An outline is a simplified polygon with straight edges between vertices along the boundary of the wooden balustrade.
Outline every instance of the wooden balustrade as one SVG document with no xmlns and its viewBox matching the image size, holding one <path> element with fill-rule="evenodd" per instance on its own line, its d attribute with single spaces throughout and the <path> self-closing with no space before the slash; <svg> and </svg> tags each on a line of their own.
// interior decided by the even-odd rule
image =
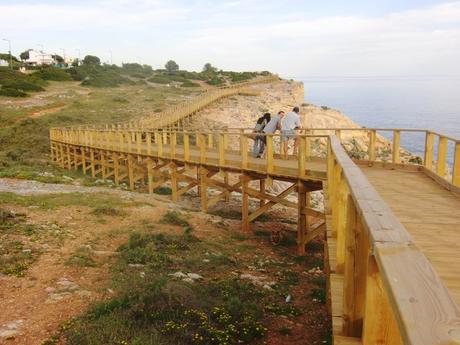
<svg viewBox="0 0 460 345">
<path fill-rule="evenodd" d="M 383 344 L 460 344 L 460 310 L 426 257 L 418 250 L 404 226 L 400 223 L 366 178 L 360 168 L 349 158 L 337 137 L 333 136 L 329 139 L 328 156 L 328 189 L 329 203 L 332 214 L 332 229 L 336 239 L 336 272 L 343 275 L 343 335 L 360 338 L 364 345 Z"/>
</svg>

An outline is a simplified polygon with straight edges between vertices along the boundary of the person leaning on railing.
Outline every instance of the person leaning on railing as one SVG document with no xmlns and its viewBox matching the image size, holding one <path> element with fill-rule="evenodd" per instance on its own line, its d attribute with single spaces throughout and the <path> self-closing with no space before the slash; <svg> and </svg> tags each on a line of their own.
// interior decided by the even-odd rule
<svg viewBox="0 0 460 345">
<path fill-rule="evenodd" d="M 283 111 L 279 111 L 278 114 L 274 115 L 266 125 L 263 130 L 263 133 L 266 135 L 261 136 L 262 141 L 263 139 L 264 149 L 265 149 L 267 141 L 267 134 L 274 134 L 276 131 L 281 129 L 281 122 L 284 116 L 285 116 L 285 112 Z M 265 150 L 264 150 L 260 152 L 263 157 L 265 154 Z"/>
<path fill-rule="evenodd" d="M 296 155 L 298 150 L 299 140 L 297 134 L 297 130 L 301 130 L 301 125 L 299 113 L 299 107 L 295 106 L 293 110 L 285 115 L 283 120 L 281 123 L 281 128 L 282 140 L 284 144 L 284 154 L 287 155 L 288 149 L 289 140 L 294 140 L 294 150 L 293 154 Z"/>
<path fill-rule="evenodd" d="M 266 113 L 258 119 L 253 131 L 254 146 L 253 147 L 253 157 L 260 158 L 260 157 L 263 152 L 265 148 L 265 144 L 264 137 L 263 135 L 259 135 L 259 133 L 262 133 L 266 125 L 270 122 L 271 118 L 271 114 L 270 113 Z"/>
</svg>

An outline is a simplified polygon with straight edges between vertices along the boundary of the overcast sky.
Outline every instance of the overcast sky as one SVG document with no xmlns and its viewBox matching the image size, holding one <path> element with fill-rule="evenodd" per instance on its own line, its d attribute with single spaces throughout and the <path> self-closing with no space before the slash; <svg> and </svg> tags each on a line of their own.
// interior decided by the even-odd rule
<svg viewBox="0 0 460 345">
<path fill-rule="evenodd" d="M 82 57 L 87 54 L 97 55 L 104 61 L 110 61 L 110 50 L 115 63 L 140 61 L 160 69 L 168 59 L 174 59 L 183 69 L 200 70 L 206 61 L 220 68 L 231 70 L 268 70 L 292 77 L 325 76 L 391 76 L 460 75 L 460 1 L 408 0 L 322 0 L 276 0 L 213 0 L 146 0 L 38 1 L 0 1 L 0 36 L 11 40 L 13 53 L 17 55 L 28 48 L 44 47 L 45 51 L 61 54 L 64 47 L 67 55 L 78 56 L 78 48 Z M 9 49 L 6 41 L 0 41 L 0 52 Z"/>
</svg>

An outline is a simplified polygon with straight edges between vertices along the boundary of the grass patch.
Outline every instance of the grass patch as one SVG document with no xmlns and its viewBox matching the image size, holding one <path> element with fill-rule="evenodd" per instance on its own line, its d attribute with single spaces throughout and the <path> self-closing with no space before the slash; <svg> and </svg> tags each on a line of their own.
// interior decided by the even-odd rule
<svg viewBox="0 0 460 345">
<path fill-rule="evenodd" d="M 118 207 L 138 205 L 139 203 L 128 202 L 120 199 L 116 196 L 102 193 L 93 193 L 89 198 L 87 193 L 67 193 L 53 194 L 37 195 L 23 196 L 12 193 L 4 192 L 0 192 L 0 203 L 6 203 L 21 206 L 37 206 L 43 209 L 54 209 L 74 205 L 84 206 L 96 209 L 101 208 L 101 205 L 105 205 L 104 208 L 113 208 Z"/>
<path fill-rule="evenodd" d="M 159 223 L 181 226 L 185 228 L 192 228 L 189 222 L 183 218 L 183 217 L 179 212 L 173 211 L 168 211 L 162 218 Z"/>
<path fill-rule="evenodd" d="M 125 216 L 126 214 L 126 212 L 113 207 L 107 206 L 99 206 L 95 208 L 90 212 L 94 215 L 101 216 L 99 215 L 106 216 L 118 216 L 116 217 Z"/>
<path fill-rule="evenodd" d="M 77 249 L 75 253 L 70 256 L 66 261 L 65 264 L 70 266 L 87 267 L 93 267 L 97 266 L 97 264 L 93 257 L 94 255 L 91 249 L 86 246 L 82 246 Z"/>
<path fill-rule="evenodd" d="M 36 259 L 37 253 L 31 249 L 25 248 L 23 241 L 13 240 L 9 240 L 6 238 L 2 238 L 0 249 L 0 272 L 6 275 L 12 275 L 18 277 L 23 277 L 30 266 Z"/>
</svg>

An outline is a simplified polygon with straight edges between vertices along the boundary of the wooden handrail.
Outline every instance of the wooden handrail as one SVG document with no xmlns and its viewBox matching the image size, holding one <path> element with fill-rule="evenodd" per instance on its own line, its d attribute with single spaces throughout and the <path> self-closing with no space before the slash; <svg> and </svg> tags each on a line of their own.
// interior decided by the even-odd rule
<svg viewBox="0 0 460 345">
<path fill-rule="evenodd" d="M 386 343 L 386 337 L 393 337 L 391 344 L 460 344 L 460 310 L 426 257 L 416 246 L 409 234 L 367 179 L 359 167 L 350 159 L 336 136 L 330 136 L 328 148 L 328 193 L 331 207 L 333 231 L 337 231 L 337 272 L 344 274 L 343 295 L 344 335 L 349 336 L 361 337 L 364 344 Z"/>
</svg>

